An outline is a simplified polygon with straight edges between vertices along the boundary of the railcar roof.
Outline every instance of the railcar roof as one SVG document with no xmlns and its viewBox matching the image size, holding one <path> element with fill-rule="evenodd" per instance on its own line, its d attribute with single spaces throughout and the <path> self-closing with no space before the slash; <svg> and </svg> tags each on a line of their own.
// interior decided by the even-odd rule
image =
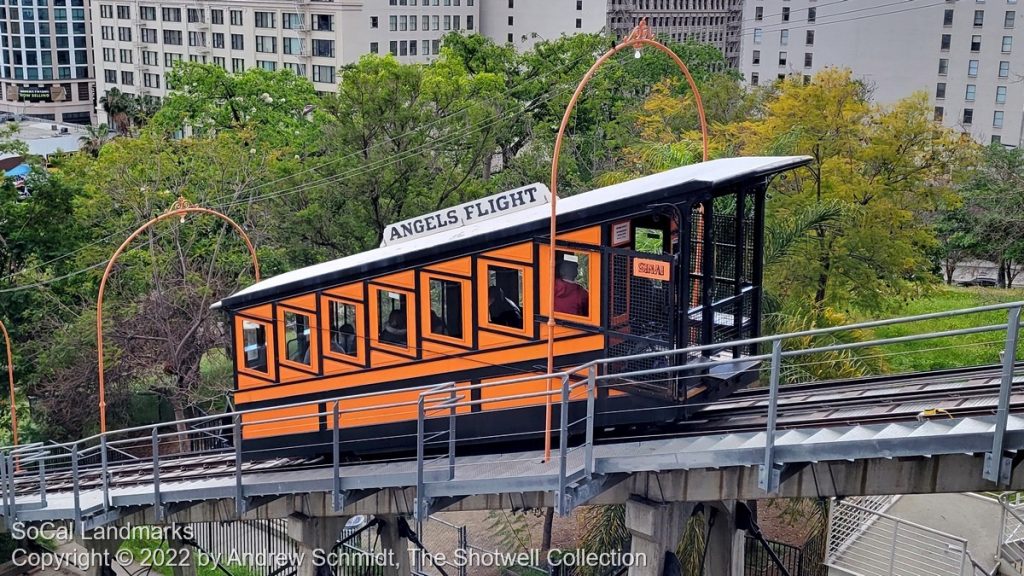
<svg viewBox="0 0 1024 576">
<path fill-rule="evenodd" d="M 295 287 L 307 286 L 317 278 L 328 276 L 335 277 L 347 270 L 355 270 L 375 262 L 392 260 L 419 251 L 432 251 L 443 245 L 502 230 L 550 219 L 550 206 L 544 204 L 509 214 L 499 219 L 485 221 L 447 230 L 393 245 L 378 248 L 283 273 L 252 285 L 228 297 L 214 305 L 232 307 L 236 304 L 247 305 Z M 735 180 L 780 172 L 807 163 L 811 158 L 804 156 L 781 157 L 744 157 L 719 159 L 681 167 L 560 199 L 557 204 L 557 215 L 562 215 L 691 182 L 702 182 L 708 187 Z"/>
</svg>

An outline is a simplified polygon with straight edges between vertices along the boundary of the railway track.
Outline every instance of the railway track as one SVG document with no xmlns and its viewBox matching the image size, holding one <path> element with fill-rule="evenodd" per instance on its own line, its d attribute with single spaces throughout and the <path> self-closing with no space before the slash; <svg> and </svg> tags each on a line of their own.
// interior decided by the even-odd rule
<svg viewBox="0 0 1024 576">
<path fill-rule="evenodd" d="M 1000 367 L 985 366 L 968 369 L 940 371 L 899 377 L 885 376 L 867 378 L 853 382 L 836 381 L 782 387 L 778 399 L 777 430 L 835 425 L 857 425 L 907 421 L 922 418 L 951 418 L 993 414 L 997 403 Z M 603 443 L 658 437 L 685 436 L 765 430 L 767 416 L 768 390 L 763 388 L 741 390 L 729 398 L 708 405 L 687 420 L 655 434 L 635 433 L 605 435 L 599 439 Z M 234 451 L 227 448 L 217 453 L 176 457 L 172 454 L 162 456 L 159 473 L 161 482 L 232 476 L 235 472 Z M 109 485 L 112 489 L 153 483 L 153 462 L 147 458 L 111 463 L 108 468 Z M 243 463 L 243 473 L 249 474 L 267 471 L 299 470 L 330 465 L 323 457 L 309 458 L 280 458 L 264 461 Z M 99 464 L 80 465 L 78 485 L 81 490 L 100 487 L 103 481 Z M 72 473 L 68 471 L 47 471 L 47 492 L 70 492 L 73 488 Z M 25 472 L 16 478 L 16 494 L 20 496 L 38 493 L 38 477 L 31 472 Z M 1024 380 L 1013 385 L 1011 392 L 1011 410 L 1024 411 Z"/>
</svg>

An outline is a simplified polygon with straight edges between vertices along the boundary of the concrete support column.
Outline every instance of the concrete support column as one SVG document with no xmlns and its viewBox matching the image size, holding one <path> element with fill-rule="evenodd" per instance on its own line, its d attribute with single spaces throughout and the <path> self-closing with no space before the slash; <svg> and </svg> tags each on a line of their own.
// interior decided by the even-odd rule
<svg viewBox="0 0 1024 576">
<path fill-rule="evenodd" d="M 399 515 L 383 515 L 377 517 L 385 523 L 379 528 L 381 546 L 384 553 L 392 561 L 385 567 L 384 576 L 411 576 L 411 561 L 409 551 L 409 541 L 401 532 L 399 528 Z"/>
<path fill-rule="evenodd" d="M 175 562 L 174 566 L 172 566 L 172 576 L 197 576 L 196 562 L 196 558 L 199 553 L 197 549 L 187 546 L 180 540 L 172 538 L 168 540 L 168 547 L 169 551 L 173 550 L 182 551 L 175 556 L 173 551 L 169 557 L 178 560 L 189 558 L 189 563 L 183 565 L 179 562 Z"/>
<path fill-rule="evenodd" d="M 288 517 L 288 535 L 299 544 L 299 552 L 301 559 L 296 576 L 330 576 L 332 572 L 330 566 L 316 566 L 314 554 L 324 559 L 337 542 L 347 519 L 343 517 L 308 517 L 296 514 Z"/>
<path fill-rule="evenodd" d="M 686 524 L 692 513 L 695 505 L 690 503 L 657 503 L 634 497 L 626 501 L 626 526 L 632 536 L 631 553 L 646 557 L 646 567 L 641 560 L 629 569 L 628 576 L 660 576 L 664 573 L 667 553 L 675 553 Z M 709 570 L 706 574 L 718 574 Z"/>
<path fill-rule="evenodd" d="M 706 503 L 705 508 L 707 515 L 714 514 L 714 518 L 707 541 L 706 566 L 706 574 L 712 574 L 716 576 L 744 576 L 745 532 L 736 528 L 736 501 L 730 501 L 722 502 Z"/>
<path fill-rule="evenodd" d="M 75 543 L 88 551 L 89 555 L 88 565 L 78 567 L 88 576 L 112 576 L 116 575 L 111 564 L 116 565 L 116 554 L 122 543 L 121 539 L 90 539 L 76 537 Z M 109 563 L 105 563 L 102 559 L 109 559 Z"/>
</svg>

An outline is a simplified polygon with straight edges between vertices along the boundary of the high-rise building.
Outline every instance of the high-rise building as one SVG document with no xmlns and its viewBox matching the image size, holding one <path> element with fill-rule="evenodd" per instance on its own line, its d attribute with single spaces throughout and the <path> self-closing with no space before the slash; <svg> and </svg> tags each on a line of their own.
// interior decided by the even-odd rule
<svg viewBox="0 0 1024 576">
<path fill-rule="evenodd" d="M 746 0 L 743 17 L 741 72 L 750 84 L 767 84 L 792 73 L 808 77 L 825 67 L 848 67 L 871 87 L 875 101 L 890 104 L 921 90 L 927 93 L 934 107 L 934 119 L 966 132 L 982 143 L 997 142 L 1016 146 L 1021 145 L 1024 110 L 1024 85 L 1018 81 L 1024 69 L 1024 48 L 1016 38 L 1020 27 L 1017 0 L 989 0 L 936 2 L 929 0 L 859 0 L 856 4 L 810 0 Z"/>
<path fill-rule="evenodd" d="M 12 115 L 26 115 L 59 122 L 86 124 L 91 122 L 94 106 L 92 54 L 92 41 L 87 10 L 84 0 L 23 0 L 0 8 L 0 85 L 2 92 L 0 99 L 0 113 Z"/>
</svg>

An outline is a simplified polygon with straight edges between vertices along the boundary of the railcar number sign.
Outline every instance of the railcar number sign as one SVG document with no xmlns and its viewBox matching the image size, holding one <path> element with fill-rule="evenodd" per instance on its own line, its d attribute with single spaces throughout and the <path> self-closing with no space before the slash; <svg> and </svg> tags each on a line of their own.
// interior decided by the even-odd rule
<svg viewBox="0 0 1024 576">
<path fill-rule="evenodd" d="M 478 222 L 499 217 L 550 202 L 550 191 L 545 185 L 538 183 L 501 193 L 446 209 L 420 216 L 390 225 L 385 228 L 381 247 L 393 245 L 429 235 L 444 230 L 457 228 Z"/>
<path fill-rule="evenodd" d="M 633 275 L 639 277 L 668 281 L 670 280 L 670 266 L 669 262 L 657 260 L 638 258 L 633 259 Z"/>
</svg>

